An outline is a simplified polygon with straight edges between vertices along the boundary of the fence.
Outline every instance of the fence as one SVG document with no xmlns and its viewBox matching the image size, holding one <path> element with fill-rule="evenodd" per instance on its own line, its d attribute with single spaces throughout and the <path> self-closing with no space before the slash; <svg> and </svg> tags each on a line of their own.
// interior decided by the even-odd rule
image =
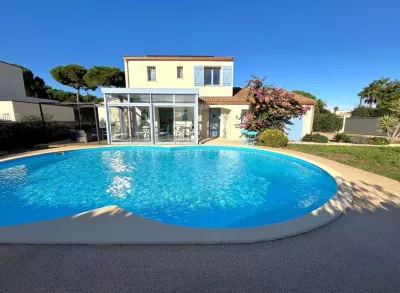
<svg viewBox="0 0 400 293">
<path fill-rule="evenodd" d="M 4 121 L 8 122 L 15 121 L 20 121 L 20 115 L 18 113 L 8 112 L 2 112 L 4 113 L 0 113 L 0 122 Z"/>
<path fill-rule="evenodd" d="M 381 132 L 378 131 L 377 128 L 378 117 L 365 117 L 363 118 L 346 118 L 344 121 L 344 132 L 350 134 L 370 135 L 375 136 L 385 136 L 385 134 Z"/>
</svg>

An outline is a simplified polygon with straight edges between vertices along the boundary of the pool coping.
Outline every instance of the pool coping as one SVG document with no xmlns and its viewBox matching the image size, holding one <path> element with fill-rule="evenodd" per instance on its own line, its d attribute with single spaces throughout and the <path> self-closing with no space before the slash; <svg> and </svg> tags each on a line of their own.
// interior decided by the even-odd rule
<svg viewBox="0 0 400 293">
<path fill-rule="evenodd" d="M 225 148 L 240 149 L 256 149 L 260 151 L 276 153 L 306 161 L 324 170 L 334 178 L 338 187 L 337 191 L 328 202 L 308 214 L 281 222 L 262 226 L 243 228 L 198 228 L 168 224 L 149 219 L 135 214 L 114 205 L 104 207 L 65 217 L 23 224 L 7 226 L 0 226 L 0 243 L 39 244 L 206 244 L 229 243 L 249 243 L 279 239 L 304 233 L 325 225 L 336 219 L 352 204 L 353 192 L 351 184 L 344 179 L 341 174 L 329 167 L 307 158 L 282 152 L 278 150 L 239 146 L 221 146 Z M 49 153 L 87 149 L 114 147 L 122 147 L 120 145 L 82 147 L 70 147 L 65 150 L 55 149 L 33 154 L 18 155 L 11 158 L 1 159 L 0 162 Z M 188 148 L 192 147 L 205 148 L 219 147 L 216 145 L 189 145 L 185 146 L 175 145 L 163 145 L 156 147 L 166 148 L 181 147 Z M 138 148 L 143 146 L 134 146 Z"/>
</svg>

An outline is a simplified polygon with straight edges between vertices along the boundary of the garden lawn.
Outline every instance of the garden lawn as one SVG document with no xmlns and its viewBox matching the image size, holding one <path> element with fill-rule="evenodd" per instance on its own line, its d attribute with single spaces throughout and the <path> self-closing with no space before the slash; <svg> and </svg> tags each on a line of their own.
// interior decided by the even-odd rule
<svg viewBox="0 0 400 293">
<path fill-rule="evenodd" d="M 310 145 L 290 144 L 285 148 L 291 150 L 308 153 L 319 156 L 364 170 L 400 181 L 400 147 L 378 147 L 354 146 Z"/>
</svg>

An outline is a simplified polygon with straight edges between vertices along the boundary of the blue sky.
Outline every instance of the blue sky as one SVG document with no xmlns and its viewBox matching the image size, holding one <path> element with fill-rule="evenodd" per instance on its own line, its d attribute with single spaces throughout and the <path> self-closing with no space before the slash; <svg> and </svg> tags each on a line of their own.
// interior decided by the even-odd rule
<svg viewBox="0 0 400 293">
<path fill-rule="evenodd" d="M 49 70 L 58 65 L 77 63 L 87 67 L 98 65 L 116 66 L 123 68 L 123 55 L 169 54 L 223 55 L 235 57 L 235 86 L 243 86 L 252 74 L 267 78 L 267 83 L 291 90 L 299 89 L 311 92 L 328 103 L 330 107 L 338 106 L 342 109 L 352 109 L 358 102 L 357 93 L 372 80 L 382 77 L 400 78 L 400 47 L 398 11 L 400 11 L 400 0 L 330 0 L 223 1 L 129 0 L 93 0 L 23 1 L 15 0 L 2 2 L 2 15 L 0 19 L 0 60 L 23 65 L 45 80 L 51 86 L 62 88 L 49 74 Z"/>
</svg>

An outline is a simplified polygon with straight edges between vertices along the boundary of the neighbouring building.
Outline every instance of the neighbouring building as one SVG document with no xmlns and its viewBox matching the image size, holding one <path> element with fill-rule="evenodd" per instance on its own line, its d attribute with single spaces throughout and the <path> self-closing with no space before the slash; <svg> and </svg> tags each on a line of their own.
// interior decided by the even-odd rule
<svg viewBox="0 0 400 293">
<path fill-rule="evenodd" d="M 138 143 L 191 143 L 197 144 L 199 140 L 216 137 L 220 137 L 232 140 L 240 140 L 241 117 L 243 112 L 248 110 L 249 106 L 247 99 L 248 89 L 244 88 L 233 96 L 234 57 L 202 56 L 186 56 L 146 55 L 144 56 L 124 56 L 124 62 L 126 81 L 126 88 L 102 88 L 105 104 L 105 118 L 109 143 L 127 142 Z M 299 140 L 306 134 L 312 131 L 313 110 L 314 101 L 294 93 L 295 98 L 299 100 L 304 106 L 310 106 L 311 110 L 300 119 L 294 119 L 289 127 L 289 138 L 293 140 Z"/>
<path fill-rule="evenodd" d="M 40 118 L 42 113 L 51 117 L 55 121 L 71 122 L 75 121 L 74 112 L 72 108 L 59 105 L 58 101 L 30 97 L 26 97 L 24 82 L 21 68 L 17 66 L 4 62 L 0 62 L 0 121 L 6 121 L 19 122 L 28 116 L 36 116 Z"/>
<path fill-rule="evenodd" d="M 336 116 L 340 117 L 344 117 L 348 118 L 351 117 L 351 110 L 339 110 L 335 111 L 334 109 L 331 109 L 330 112 L 335 114 Z"/>
</svg>

